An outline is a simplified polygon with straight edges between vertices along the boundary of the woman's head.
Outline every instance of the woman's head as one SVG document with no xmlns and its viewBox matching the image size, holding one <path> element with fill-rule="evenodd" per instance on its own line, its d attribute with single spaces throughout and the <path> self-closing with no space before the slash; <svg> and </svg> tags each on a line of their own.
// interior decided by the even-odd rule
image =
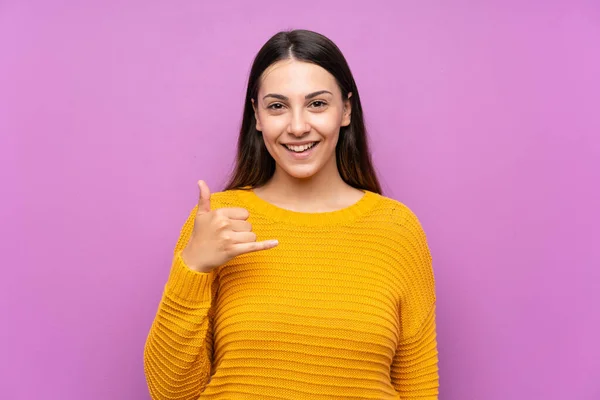
<svg viewBox="0 0 600 400">
<path fill-rule="evenodd" d="M 382 193 L 370 157 L 359 94 L 355 82 L 345 59 L 338 47 L 323 35 L 308 30 L 295 30 L 276 33 L 258 52 L 251 69 L 246 95 L 242 124 L 239 137 L 235 170 L 225 189 L 263 186 L 277 170 L 298 179 L 309 179 L 317 174 L 337 172 L 346 183 L 354 187 Z M 317 142 L 315 147 L 302 154 L 294 153 L 284 146 L 308 142 Z"/>
</svg>

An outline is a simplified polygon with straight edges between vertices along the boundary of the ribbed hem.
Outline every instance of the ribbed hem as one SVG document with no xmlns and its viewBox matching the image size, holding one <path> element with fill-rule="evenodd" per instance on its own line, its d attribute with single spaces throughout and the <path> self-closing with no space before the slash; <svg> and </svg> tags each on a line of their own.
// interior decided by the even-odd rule
<svg viewBox="0 0 600 400">
<path fill-rule="evenodd" d="M 168 292 L 188 301 L 197 302 L 211 301 L 211 289 L 214 276 L 214 269 L 206 273 L 194 271 L 187 266 L 181 256 L 181 250 L 174 255 L 170 274 L 166 286 Z"/>
<path fill-rule="evenodd" d="M 377 193 L 366 190 L 361 190 L 365 193 L 358 201 L 351 205 L 338 210 L 326 212 L 298 212 L 282 208 L 268 202 L 257 195 L 252 187 L 245 187 L 234 192 L 250 211 L 254 211 L 267 217 L 274 220 L 296 224 L 312 226 L 327 225 L 346 224 L 358 218 L 372 209 L 379 200 L 383 197 Z"/>
</svg>

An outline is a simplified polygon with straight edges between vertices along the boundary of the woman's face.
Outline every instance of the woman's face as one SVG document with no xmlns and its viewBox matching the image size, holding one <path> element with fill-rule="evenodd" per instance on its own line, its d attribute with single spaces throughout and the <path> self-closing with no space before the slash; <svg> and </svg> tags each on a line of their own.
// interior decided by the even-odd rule
<svg viewBox="0 0 600 400">
<path fill-rule="evenodd" d="M 256 102 L 252 99 L 256 120 L 256 129 L 261 131 L 267 149 L 277 164 L 278 173 L 284 172 L 293 177 L 301 179 L 309 178 L 321 171 L 328 173 L 337 173 L 335 150 L 339 135 L 340 127 L 349 125 L 351 106 L 348 98 L 343 101 L 341 92 L 333 75 L 321 67 L 314 64 L 293 60 L 283 60 L 272 65 L 263 73 Z M 310 143 L 313 147 L 305 150 L 306 145 L 290 149 L 286 146 L 301 145 Z"/>
</svg>

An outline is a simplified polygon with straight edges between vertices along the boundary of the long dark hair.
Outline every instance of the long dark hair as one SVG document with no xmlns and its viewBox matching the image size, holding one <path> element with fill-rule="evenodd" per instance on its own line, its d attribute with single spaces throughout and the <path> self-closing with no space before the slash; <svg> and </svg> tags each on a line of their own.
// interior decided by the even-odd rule
<svg viewBox="0 0 600 400">
<path fill-rule="evenodd" d="M 350 186 L 383 194 L 371 160 L 361 104 L 357 87 L 346 60 L 338 47 L 328 38 L 318 33 L 307 30 L 293 30 L 278 32 L 266 42 L 256 55 L 249 75 L 241 127 L 237 145 L 237 153 L 234 170 L 224 190 L 251 188 L 263 186 L 275 173 L 275 161 L 267 150 L 260 132 L 256 130 L 256 122 L 251 100 L 257 101 L 260 78 L 263 72 L 271 65 L 281 60 L 293 58 L 300 61 L 313 63 L 325 69 L 335 77 L 345 100 L 351 91 L 351 120 L 349 126 L 341 127 L 336 148 L 337 166 L 342 179 Z"/>
</svg>

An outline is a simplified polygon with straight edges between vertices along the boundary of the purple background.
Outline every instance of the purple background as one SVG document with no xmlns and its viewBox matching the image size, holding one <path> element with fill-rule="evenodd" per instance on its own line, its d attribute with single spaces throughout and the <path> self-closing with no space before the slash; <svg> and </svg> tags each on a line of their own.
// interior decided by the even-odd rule
<svg viewBox="0 0 600 400">
<path fill-rule="evenodd" d="M 247 76 L 252 58 L 264 42 L 279 29 L 304 28 L 320 31 L 336 42 L 347 57 L 358 83 L 373 146 L 373 155 L 386 195 L 401 200 L 418 214 L 428 234 L 437 273 L 441 400 L 600 399 L 600 211 L 600 4 L 596 1 L 471 1 L 353 2 L 195 1 L 4 1 L 0 1 L 0 176 L 2 184 L 0 215 L 0 397 L 7 399 L 148 399 L 143 370 L 143 346 L 168 274 L 173 248 L 180 228 L 197 197 L 196 180 L 205 178 L 213 191 L 221 190 L 233 159 Z"/>
</svg>

